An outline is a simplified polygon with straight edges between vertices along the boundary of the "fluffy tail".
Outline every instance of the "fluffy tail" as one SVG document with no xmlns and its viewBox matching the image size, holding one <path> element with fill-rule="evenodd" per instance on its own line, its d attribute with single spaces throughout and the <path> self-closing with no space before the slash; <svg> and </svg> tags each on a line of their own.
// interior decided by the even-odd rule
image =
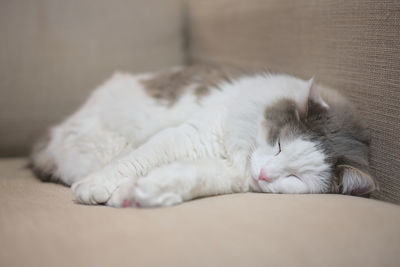
<svg viewBox="0 0 400 267">
<path fill-rule="evenodd" d="M 38 140 L 33 147 L 29 160 L 29 166 L 37 178 L 45 182 L 60 182 L 60 178 L 55 175 L 55 173 L 57 167 L 54 158 L 49 151 L 49 148 L 48 148 L 50 140 L 50 131 L 46 131 L 48 132 Z"/>
</svg>

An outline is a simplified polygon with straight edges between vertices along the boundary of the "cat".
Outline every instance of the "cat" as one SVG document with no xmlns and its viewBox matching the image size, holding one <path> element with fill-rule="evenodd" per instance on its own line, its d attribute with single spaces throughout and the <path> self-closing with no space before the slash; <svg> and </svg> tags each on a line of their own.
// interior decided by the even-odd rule
<svg viewBox="0 0 400 267">
<path fill-rule="evenodd" d="M 370 140 L 365 127 L 358 117 L 351 103 L 336 91 L 313 83 L 315 79 L 303 80 L 289 75 L 264 72 L 240 75 L 231 69 L 205 65 L 184 66 L 160 72 L 133 75 L 118 72 L 93 92 L 85 104 L 71 116 L 50 130 L 47 137 L 35 145 L 31 158 L 31 165 L 37 176 L 46 181 L 59 182 L 71 187 L 76 201 L 83 204 L 103 204 L 115 207 L 151 207 L 175 205 L 198 197 L 244 192 L 287 193 L 337 193 L 353 195 L 367 195 L 376 189 L 376 183 L 369 173 L 368 157 Z"/>
</svg>

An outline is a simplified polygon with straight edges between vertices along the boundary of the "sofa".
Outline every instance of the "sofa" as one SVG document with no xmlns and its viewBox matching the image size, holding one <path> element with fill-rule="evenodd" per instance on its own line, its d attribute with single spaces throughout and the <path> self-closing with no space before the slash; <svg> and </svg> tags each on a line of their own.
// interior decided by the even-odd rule
<svg viewBox="0 0 400 267">
<path fill-rule="evenodd" d="M 0 266 L 400 266 L 400 115 L 400 2 L 396 0 L 303 1 L 285 0 L 134 0 L 89 0 L 81 1 L 41 0 L 18 1 L 4 0 L 0 5 Z M 163 69 L 171 66 L 196 63 L 208 63 L 246 68 L 265 68 L 294 75 L 306 79 L 315 75 L 317 82 L 338 89 L 354 103 L 369 127 L 372 140 L 370 160 L 371 170 L 380 188 L 368 198 L 329 194 L 319 195 L 234 194 L 199 199 L 168 208 L 139 209 L 119 209 L 102 206 L 86 206 L 75 203 L 69 188 L 58 184 L 40 182 L 26 166 L 31 144 L 51 125 L 60 121 L 81 105 L 92 89 L 109 77 L 114 71 L 143 72 Z"/>
</svg>

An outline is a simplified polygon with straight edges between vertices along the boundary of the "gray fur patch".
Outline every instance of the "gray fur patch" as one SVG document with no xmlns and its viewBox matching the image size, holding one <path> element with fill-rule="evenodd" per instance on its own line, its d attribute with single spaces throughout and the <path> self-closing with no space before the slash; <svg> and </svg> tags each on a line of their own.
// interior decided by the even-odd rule
<svg viewBox="0 0 400 267">
<path fill-rule="evenodd" d="M 195 85 L 194 93 L 197 97 L 199 99 L 210 94 L 211 87 L 217 89 L 219 84 L 223 82 L 231 83 L 232 80 L 244 74 L 240 69 L 232 67 L 220 67 L 209 65 L 193 65 L 178 70 L 162 72 L 150 79 L 144 79 L 140 81 L 144 86 L 147 94 L 156 99 L 161 100 L 167 100 L 169 105 L 171 106 L 185 93 L 185 89 L 191 85 Z"/>
<path fill-rule="evenodd" d="M 362 173 L 369 175 L 369 161 L 368 163 L 370 139 L 368 132 L 354 109 L 349 104 L 338 105 L 327 110 L 315 103 L 311 101 L 308 107 L 309 108 L 308 115 L 304 123 L 309 130 L 310 137 L 315 140 L 321 143 L 333 168 L 333 189 L 343 192 L 343 173 L 340 166 L 346 165 L 358 170 Z M 374 183 L 373 187 L 377 187 Z M 357 194 L 356 190 L 353 191 Z"/>
<path fill-rule="evenodd" d="M 278 138 L 283 135 L 288 136 L 294 136 L 299 135 L 303 132 L 301 128 L 299 117 L 298 109 L 295 102 L 288 99 L 282 99 L 274 105 L 270 107 L 267 107 L 264 113 L 265 121 L 264 126 L 267 133 L 267 140 L 271 145 L 277 142 Z"/>
</svg>

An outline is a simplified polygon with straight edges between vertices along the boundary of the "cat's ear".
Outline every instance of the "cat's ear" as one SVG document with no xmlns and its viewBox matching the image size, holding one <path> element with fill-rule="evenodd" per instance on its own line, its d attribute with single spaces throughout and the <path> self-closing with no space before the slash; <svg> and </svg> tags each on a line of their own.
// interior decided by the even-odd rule
<svg viewBox="0 0 400 267">
<path fill-rule="evenodd" d="M 299 108 L 299 113 L 301 118 L 303 118 L 307 117 L 308 113 L 308 106 L 310 101 L 320 104 L 323 108 L 328 109 L 329 109 L 329 105 L 322 99 L 315 83 L 315 76 L 314 76 L 309 80 L 307 82 L 307 86 L 306 97 L 301 102 L 301 104 Z"/>
<path fill-rule="evenodd" d="M 368 173 L 357 168 L 349 165 L 338 165 L 338 172 L 340 184 L 341 192 L 342 194 L 353 195 L 359 196 L 368 194 L 372 192 L 378 188 L 374 180 Z"/>
<path fill-rule="evenodd" d="M 309 91 L 308 100 L 311 100 L 319 104 L 323 107 L 327 109 L 329 109 L 329 105 L 324 101 L 319 92 L 315 83 L 315 76 L 314 76 L 308 81 Z"/>
</svg>

